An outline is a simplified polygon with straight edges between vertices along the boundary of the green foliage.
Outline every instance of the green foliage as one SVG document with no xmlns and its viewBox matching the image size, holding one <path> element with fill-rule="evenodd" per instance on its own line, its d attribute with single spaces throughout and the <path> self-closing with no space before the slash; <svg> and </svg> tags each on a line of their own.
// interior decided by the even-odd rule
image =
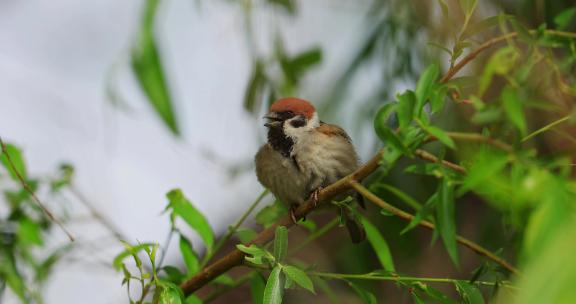
<svg viewBox="0 0 576 304">
<path fill-rule="evenodd" d="M 193 205 L 184 195 L 181 190 L 175 189 L 170 191 L 167 195 L 169 202 L 165 210 L 171 210 L 171 218 L 175 218 L 177 217 L 181 218 L 193 229 L 197 232 L 202 239 L 207 249 L 209 254 L 211 253 L 214 245 L 214 234 L 211 227 L 203 214 L 198 211 Z"/>
<path fill-rule="evenodd" d="M 69 166 L 59 172 L 55 176 L 41 179 L 31 175 L 28 171 L 25 157 L 20 148 L 14 144 L 1 142 L 2 146 L 0 157 L 0 187 L 3 197 L 0 201 L 2 203 L 0 215 L 0 301 L 4 296 L 5 286 L 23 303 L 43 303 L 42 286 L 50 279 L 56 265 L 64 259 L 75 248 L 70 244 L 54 244 L 49 237 L 53 224 L 32 197 L 32 192 L 40 188 L 52 188 L 52 194 L 56 197 L 71 184 L 73 168 Z M 51 212 L 57 216 L 67 211 L 59 209 Z"/>
<path fill-rule="evenodd" d="M 388 244 L 377 228 L 365 217 L 361 217 L 361 222 L 365 229 L 367 238 L 376 253 L 381 265 L 385 270 L 393 272 L 395 271 L 395 268 L 391 253 Z"/>
<path fill-rule="evenodd" d="M 132 51 L 132 68 L 140 86 L 146 95 L 150 103 L 163 121 L 173 134 L 180 135 L 180 130 L 174 108 L 173 102 L 158 48 L 155 35 L 155 21 L 161 0 L 146 0 L 144 10 L 136 44 Z"/>
</svg>

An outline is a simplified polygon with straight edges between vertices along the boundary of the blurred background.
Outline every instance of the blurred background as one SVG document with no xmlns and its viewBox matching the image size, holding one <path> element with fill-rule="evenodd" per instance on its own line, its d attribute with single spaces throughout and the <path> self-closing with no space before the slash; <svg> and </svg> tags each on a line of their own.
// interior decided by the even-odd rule
<svg viewBox="0 0 576 304">
<path fill-rule="evenodd" d="M 341 125 L 351 136 L 364 162 L 381 147 L 373 131 L 373 116 L 379 107 L 405 89 L 414 87 L 421 72 L 431 61 L 440 63 L 442 72 L 450 66 L 450 57 L 427 42 L 448 45 L 453 29 L 442 19 L 440 6 L 434 1 L 247 0 L 91 1 L 54 0 L 49 2 L 0 0 L 0 137 L 21 148 L 30 175 L 49 180 L 63 162 L 75 167 L 73 186 L 56 194 L 39 187 L 39 195 L 50 208 L 65 216 L 69 230 L 77 238 L 76 245 L 52 271 L 50 278 L 42 288 L 45 303 L 127 303 L 119 274 L 111 267 L 111 259 L 123 248 L 116 240 L 165 242 L 170 229 L 169 215 L 163 213 L 167 203 L 166 192 L 179 187 L 207 218 L 217 235 L 225 232 L 262 190 L 253 171 L 253 158 L 259 146 L 266 140 L 261 118 L 270 102 L 281 96 L 297 96 L 314 102 L 323 120 Z M 400 239 L 398 233 L 405 225 L 392 217 L 378 222 L 394 254 L 399 270 L 415 276 L 452 277 L 471 273 L 482 261 L 470 251 L 461 251 L 461 268 L 456 270 L 439 241 L 431 245 L 431 233 L 416 229 Z M 331 271 L 350 272 L 370 271 L 378 262 L 368 244 L 354 246 L 341 242 L 346 233 L 338 229 L 297 256 Z M 472 196 L 469 203 L 458 207 L 457 221 L 460 233 L 494 249 L 519 241 L 514 230 L 502 229 L 500 215 Z M 570 1 L 495 1 L 480 1 L 475 18 L 480 19 L 503 12 L 518 15 L 528 27 L 536 27 L 572 5 Z M 433 190 L 429 177 L 408 176 L 397 169 L 386 180 L 423 202 Z M 390 283 L 366 283 L 369 288 L 382 291 L 392 303 L 410 302 L 409 297 Z M 50 249 L 68 243 L 64 234 L 54 228 L 43 244 Z M 245 289 L 240 289 L 218 303 L 251 301 Z M 183 265 L 176 243 L 166 251 L 168 264 Z M 464 109 L 443 117 L 447 125 L 456 126 L 467 113 Z M 310 301 L 310 297 L 303 291 L 289 291 L 287 302 Z M 21 303 L 9 289 L 3 289 L 0 303 Z M 295 243 L 306 235 L 306 229 L 298 227 L 290 237 Z M 337 291 L 345 303 L 356 301 L 348 291 Z M 555 147 L 569 151 L 573 145 L 560 140 Z M 482 57 L 466 69 L 480 68 L 486 58 Z M 315 219 L 322 224 L 331 217 L 320 213 Z M 502 255 L 513 258 L 515 251 L 511 246 Z M 199 237 L 189 234 L 194 244 L 200 249 Z M 9 211 L 0 203 L 0 215 Z M 2 173 L 0 183 L 6 183 L 8 177 Z M 316 301 L 329 302 L 321 294 Z M 457 1 L 446 1 L 452 8 Z"/>
</svg>

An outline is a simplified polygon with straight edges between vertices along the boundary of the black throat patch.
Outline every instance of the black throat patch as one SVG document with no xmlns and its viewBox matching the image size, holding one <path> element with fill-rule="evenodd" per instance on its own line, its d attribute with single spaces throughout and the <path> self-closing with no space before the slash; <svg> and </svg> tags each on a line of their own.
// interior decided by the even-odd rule
<svg viewBox="0 0 576 304">
<path fill-rule="evenodd" d="M 270 127 L 268 131 L 268 141 L 274 150 L 278 151 L 280 153 L 285 157 L 290 157 L 290 155 L 294 142 L 291 138 L 286 135 L 283 130 L 282 125 L 275 127 Z"/>
</svg>

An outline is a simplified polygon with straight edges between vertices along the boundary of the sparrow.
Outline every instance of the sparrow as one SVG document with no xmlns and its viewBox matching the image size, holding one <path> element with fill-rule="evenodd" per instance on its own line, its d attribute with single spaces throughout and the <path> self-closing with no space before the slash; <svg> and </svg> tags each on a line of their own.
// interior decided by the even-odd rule
<svg viewBox="0 0 576 304">
<path fill-rule="evenodd" d="M 311 197 L 317 204 L 319 191 L 356 170 L 360 166 L 358 157 L 350 138 L 344 130 L 339 126 L 322 122 L 319 118 L 314 106 L 306 100 L 290 97 L 277 100 L 272 104 L 268 113 L 263 117 L 267 120 L 264 126 L 268 128 L 267 141 L 258 151 L 255 158 L 257 178 L 262 185 L 267 188 L 282 202 L 289 205 L 292 219 L 295 223 L 294 209 L 299 205 Z M 365 239 L 365 232 L 362 226 L 348 208 L 341 208 L 341 213 L 344 217 L 346 226 L 354 243 L 359 243 Z M 358 200 L 362 207 L 364 202 Z"/>
</svg>

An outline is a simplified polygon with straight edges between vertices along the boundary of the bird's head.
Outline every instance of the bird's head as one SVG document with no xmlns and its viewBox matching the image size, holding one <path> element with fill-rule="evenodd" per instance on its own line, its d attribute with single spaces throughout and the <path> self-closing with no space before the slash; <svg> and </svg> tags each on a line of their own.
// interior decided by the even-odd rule
<svg viewBox="0 0 576 304">
<path fill-rule="evenodd" d="M 314 106 L 308 101 L 292 97 L 279 99 L 271 105 L 270 110 L 264 117 L 267 121 L 265 125 L 268 129 L 268 140 L 275 148 L 285 154 L 289 152 L 295 142 L 308 135 L 308 133 L 319 126 L 320 122 Z"/>
</svg>

